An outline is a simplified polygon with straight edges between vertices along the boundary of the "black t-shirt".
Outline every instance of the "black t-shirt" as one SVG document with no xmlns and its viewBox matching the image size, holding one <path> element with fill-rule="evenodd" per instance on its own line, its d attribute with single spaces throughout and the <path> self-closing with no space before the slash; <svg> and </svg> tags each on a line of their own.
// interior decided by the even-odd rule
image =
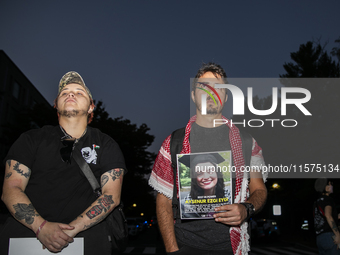
<svg viewBox="0 0 340 255">
<path fill-rule="evenodd" d="M 328 232 L 333 232 L 327 221 L 327 220 L 325 216 L 325 207 L 327 206 L 331 206 L 332 210 L 332 216 L 335 223 L 337 222 L 338 217 L 336 207 L 334 201 L 331 197 L 324 195 L 323 195 L 319 198 L 318 198 L 314 205 L 314 224 L 315 230 L 317 235 Z"/>
<path fill-rule="evenodd" d="M 213 219 L 201 219 L 197 220 L 182 220 L 181 223 L 175 223 L 175 229 L 176 237 L 179 242 L 185 245 L 207 250 L 224 250 L 229 251 L 228 255 L 233 253 L 230 240 L 229 226 L 222 223 L 218 223 Z M 189 139 L 190 139 L 191 153 L 203 152 L 222 151 L 231 150 L 229 139 L 229 129 L 227 125 L 222 125 L 215 128 L 205 128 L 193 123 Z"/>
<path fill-rule="evenodd" d="M 5 159 L 5 161 L 10 159 L 15 160 L 31 169 L 31 175 L 27 186 L 25 192 L 28 197 L 39 214 L 48 221 L 67 223 L 71 222 L 96 200 L 96 198 L 88 181 L 73 158 L 71 160 L 71 164 L 62 161 L 60 151 L 62 147 L 61 139 L 64 135 L 59 126 L 46 126 L 40 129 L 31 130 L 22 134 L 19 138 L 13 145 Z M 83 140 L 82 148 L 75 147 L 73 153 L 81 153 L 91 168 L 99 183 L 102 174 L 114 168 L 126 168 L 122 153 L 118 145 L 112 138 L 105 134 L 94 128 L 88 127 L 86 134 L 79 140 Z"/>
</svg>

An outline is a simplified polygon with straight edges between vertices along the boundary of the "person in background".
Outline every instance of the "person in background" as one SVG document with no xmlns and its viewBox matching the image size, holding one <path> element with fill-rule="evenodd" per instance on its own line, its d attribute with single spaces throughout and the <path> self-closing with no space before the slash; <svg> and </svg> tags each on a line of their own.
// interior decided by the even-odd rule
<svg viewBox="0 0 340 255">
<path fill-rule="evenodd" d="M 320 255 L 336 254 L 340 254 L 339 246 L 340 242 L 340 235 L 339 230 L 337 224 L 338 214 L 335 205 L 334 201 L 330 196 L 333 192 L 333 182 L 325 178 L 320 178 L 315 181 L 315 189 L 319 194 L 319 198 L 315 201 L 314 206 L 314 225 L 317 237 L 317 245 Z"/>
</svg>

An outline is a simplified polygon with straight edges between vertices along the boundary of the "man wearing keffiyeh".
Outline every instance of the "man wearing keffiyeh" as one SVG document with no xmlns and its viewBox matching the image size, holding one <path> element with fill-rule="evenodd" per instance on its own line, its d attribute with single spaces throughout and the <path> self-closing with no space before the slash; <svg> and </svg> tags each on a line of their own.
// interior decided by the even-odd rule
<svg viewBox="0 0 340 255">
<path fill-rule="evenodd" d="M 248 225 L 247 221 L 252 214 L 259 211 L 265 204 L 267 192 L 264 182 L 267 176 L 261 173 L 261 166 L 265 164 L 262 155 L 262 150 L 252 138 L 252 148 L 250 163 L 251 172 L 241 171 L 245 165 L 242 150 L 242 142 L 238 128 L 222 116 L 222 109 L 228 97 L 227 90 L 214 88 L 216 83 L 226 83 L 226 75 L 222 67 L 214 63 L 202 64 L 195 78 L 191 94 L 193 100 L 196 106 L 196 115 L 192 117 L 186 127 L 181 154 L 231 150 L 233 165 L 236 169 L 233 196 L 233 204 L 225 205 L 215 209 L 214 219 L 202 220 L 190 220 L 174 221 L 172 207 L 173 185 L 173 170 L 171 166 L 170 143 L 171 136 L 167 137 L 163 143 L 157 157 L 148 183 L 158 192 L 156 202 L 158 224 L 163 238 L 167 254 L 211 254 L 215 255 L 222 254 L 249 254 L 249 236 L 247 232 Z M 226 124 L 214 125 L 214 119 L 221 119 L 225 119 Z M 201 102 L 203 92 L 208 94 L 206 102 Z M 202 115 L 202 108 L 205 104 L 206 114 Z M 177 176 L 177 186 L 179 188 Z"/>
</svg>

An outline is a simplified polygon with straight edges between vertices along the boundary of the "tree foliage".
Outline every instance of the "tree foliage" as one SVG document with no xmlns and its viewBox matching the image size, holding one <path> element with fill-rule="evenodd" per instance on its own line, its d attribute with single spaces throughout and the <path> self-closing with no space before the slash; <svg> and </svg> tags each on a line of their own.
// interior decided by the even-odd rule
<svg viewBox="0 0 340 255">
<path fill-rule="evenodd" d="M 312 116 L 306 116 L 295 106 L 287 107 L 287 115 L 282 117 L 280 109 L 262 119 L 295 119 L 299 124 L 293 128 L 285 128 L 280 125 L 273 127 L 266 125 L 260 128 L 244 127 L 256 139 L 263 150 L 266 163 L 272 166 L 297 166 L 307 164 L 338 164 L 340 148 L 339 144 L 340 136 L 339 130 L 340 126 L 340 89 L 338 79 L 331 79 L 340 77 L 339 59 L 333 59 L 339 57 L 339 47 L 333 48 L 330 55 L 319 43 L 308 42 L 300 45 L 298 51 L 290 53 L 291 61 L 283 65 L 286 73 L 280 75 L 282 84 L 287 87 L 303 87 L 309 90 L 312 96 L 309 102 L 304 104 L 307 110 L 311 112 Z M 272 217 L 271 205 L 281 203 L 284 213 L 278 220 L 282 219 L 281 224 L 289 226 L 290 230 L 301 228 L 303 218 L 313 222 L 312 207 L 316 194 L 313 188 L 315 179 L 304 180 L 295 178 L 291 175 L 287 175 L 287 179 L 269 179 L 268 183 L 271 184 L 275 181 L 281 184 L 281 188 L 279 192 L 271 189 L 267 184 L 269 191 L 267 205 L 263 212 L 264 217 Z M 264 98 L 253 97 L 253 104 L 255 109 L 269 109 L 272 104 L 272 96 Z M 244 117 L 236 116 L 235 121 L 240 122 L 244 119 L 257 119 L 261 117 L 252 114 L 246 107 Z M 292 93 L 288 98 L 296 98 L 300 95 Z M 278 98 L 278 105 L 280 105 L 281 98 Z M 336 42 L 340 44 L 340 37 Z"/>
<path fill-rule="evenodd" d="M 125 157 L 127 167 L 132 174 L 141 176 L 150 173 L 150 168 L 155 158 L 155 154 L 148 151 L 147 150 L 154 140 L 154 136 L 149 134 L 148 135 L 149 128 L 146 124 L 142 124 L 138 127 L 136 124 L 132 124 L 130 120 L 119 117 L 112 119 L 106 111 L 101 101 L 99 101 L 95 107 L 93 120 L 90 125 L 91 126 L 97 128 L 114 139 L 119 145 Z"/>
<path fill-rule="evenodd" d="M 291 58 L 294 62 L 285 63 L 283 66 L 287 73 L 279 76 L 281 77 L 292 78 L 324 78 L 339 77 L 339 63 L 336 63 L 328 53 L 324 49 L 318 42 L 317 46 L 316 44 L 310 41 L 305 44 L 301 44 L 299 50 L 290 54 Z M 333 48 L 332 52 L 333 56 L 339 54 L 339 49 Z"/>
<path fill-rule="evenodd" d="M 97 128 L 114 139 L 119 144 L 124 156 L 128 172 L 124 177 L 122 193 L 122 200 L 125 206 L 128 215 L 138 216 L 142 212 L 146 215 L 152 216 L 155 212 L 154 196 L 152 194 L 152 190 L 147 183 L 146 175 L 150 173 L 153 162 L 156 156 L 154 153 L 147 151 L 147 148 L 151 145 L 154 140 L 154 136 L 147 133 L 150 129 L 146 124 L 142 124 L 138 127 L 136 124 L 132 124 L 130 120 L 119 117 L 112 119 L 100 100 L 96 105 L 94 112 L 94 118 L 90 125 L 91 126 Z M 131 205 L 137 204 L 136 209 Z"/>
<path fill-rule="evenodd" d="M 340 62 L 340 42 L 340 37 L 336 40 L 335 41 L 338 45 L 339 43 L 339 46 L 337 47 L 333 47 L 331 53 L 334 57 L 337 57 L 339 62 Z"/>
</svg>

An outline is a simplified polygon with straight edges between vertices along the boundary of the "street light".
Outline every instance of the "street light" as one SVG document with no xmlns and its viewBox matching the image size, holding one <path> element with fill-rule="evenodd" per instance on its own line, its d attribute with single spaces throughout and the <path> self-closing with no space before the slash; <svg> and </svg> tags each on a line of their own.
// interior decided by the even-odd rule
<svg viewBox="0 0 340 255">
<path fill-rule="evenodd" d="M 272 186 L 273 189 L 279 189 L 280 187 L 281 186 L 277 183 L 274 183 Z"/>
<path fill-rule="evenodd" d="M 273 215 L 276 216 L 280 216 L 281 214 L 281 205 L 273 205 Z M 275 199 L 275 203 L 277 200 L 277 195 L 276 193 L 279 188 L 280 188 L 280 185 L 277 183 L 273 183 L 272 188 L 274 189 Z"/>
<path fill-rule="evenodd" d="M 135 203 L 131 206 L 136 207 L 137 207 L 137 205 Z"/>
</svg>

